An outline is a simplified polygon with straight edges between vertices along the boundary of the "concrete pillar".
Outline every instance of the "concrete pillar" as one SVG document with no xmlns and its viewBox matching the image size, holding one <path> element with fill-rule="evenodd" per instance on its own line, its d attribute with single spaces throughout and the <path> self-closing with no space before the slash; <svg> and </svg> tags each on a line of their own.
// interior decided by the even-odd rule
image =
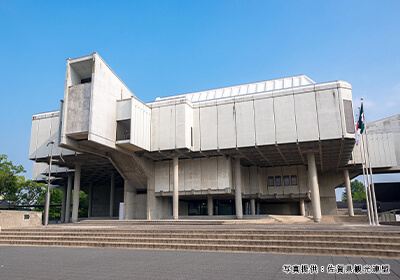
<svg viewBox="0 0 400 280">
<path fill-rule="evenodd" d="M 133 186 L 128 180 L 124 180 L 124 220 L 129 220 L 134 219 L 134 213 L 135 215 L 134 206 L 134 202 L 136 194 L 136 190 Z"/>
<path fill-rule="evenodd" d="M 242 219 L 243 217 L 242 195 L 242 180 L 241 171 L 240 158 L 236 158 L 234 159 L 235 173 L 235 205 L 236 215 L 237 219 Z"/>
<path fill-rule="evenodd" d="M 157 212 L 156 206 L 155 187 L 155 180 L 154 176 L 151 176 L 147 178 L 147 220 L 151 220 L 156 218 Z"/>
<path fill-rule="evenodd" d="M 350 217 L 354 216 L 353 204 L 351 191 L 351 187 L 349 175 L 348 169 L 345 169 L 344 172 L 345 183 L 347 198 L 348 213 Z"/>
<path fill-rule="evenodd" d="M 313 152 L 309 152 L 307 153 L 308 165 L 308 174 L 309 180 L 311 187 L 311 199 L 312 203 L 313 211 L 314 222 L 320 222 L 321 220 L 321 213 L 320 198 L 318 181 L 317 172 L 315 161 L 315 157 Z"/>
<path fill-rule="evenodd" d="M 113 171 L 111 174 L 111 181 L 110 192 L 109 215 L 111 217 L 113 217 L 114 199 L 115 189 L 115 174 Z"/>
<path fill-rule="evenodd" d="M 66 199 L 67 187 L 65 184 L 62 189 L 62 202 L 61 213 L 60 222 L 63 223 L 65 222 L 65 217 L 66 203 Z"/>
<path fill-rule="evenodd" d="M 208 200 L 207 204 L 208 208 L 208 214 L 209 216 L 213 216 L 213 199 L 212 195 L 208 195 Z"/>
<path fill-rule="evenodd" d="M 88 204 L 88 218 L 92 217 L 92 207 L 93 191 L 93 184 L 91 181 L 89 184 Z"/>
<path fill-rule="evenodd" d="M 303 198 L 302 200 L 300 200 L 299 204 L 300 208 L 300 212 L 301 216 L 305 216 L 306 215 L 305 212 L 305 202 Z"/>
<path fill-rule="evenodd" d="M 81 164 L 75 164 L 75 168 L 74 185 L 73 205 L 72 216 L 72 221 L 73 223 L 78 222 L 78 218 L 79 202 L 80 185 L 81 175 Z"/>
<path fill-rule="evenodd" d="M 173 190 L 173 217 L 174 219 L 178 219 L 179 211 L 179 176 L 178 172 L 179 168 L 178 162 L 178 158 L 179 157 L 175 156 L 173 158 L 173 177 L 174 181 Z"/>
<path fill-rule="evenodd" d="M 250 213 L 251 215 L 255 215 L 256 214 L 255 205 L 255 200 L 253 197 L 250 201 Z"/>
<path fill-rule="evenodd" d="M 72 189 L 73 175 L 68 175 L 67 193 L 66 198 L 66 202 L 65 219 L 65 223 L 69 223 L 70 222 L 71 210 L 71 197 Z"/>
<path fill-rule="evenodd" d="M 257 202 L 256 207 L 256 215 L 260 215 L 260 202 Z"/>
</svg>

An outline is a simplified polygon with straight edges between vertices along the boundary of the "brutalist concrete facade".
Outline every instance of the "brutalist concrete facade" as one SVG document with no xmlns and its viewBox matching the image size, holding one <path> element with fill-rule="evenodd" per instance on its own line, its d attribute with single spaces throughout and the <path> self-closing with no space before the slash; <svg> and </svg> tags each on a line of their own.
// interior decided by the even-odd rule
<svg viewBox="0 0 400 280">
<path fill-rule="evenodd" d="M 275 214 L 312 215 L 317 222 L 323 215 L 337 215 L 335 188 L 343 185 L 347 179 L 357 176 L 361 171 L 359 146 L 355 146 L 353 106 L 350 83 L 340 81 L 316 83 L 304 75 L 289 77 L 180 95 L 158 98 L 153 102 L 143 103 L 131 92 L 97 53 L 67 60 L 65 91 L 60 110 L 33 116 L 30 157 L 34 162 L 34 178 L 39 179 L 46 174 L 49 155 L 48 141 L 55 140 L 53 156 L 57 161 L 51 174 L 56 174 L 53 184 L 61 186 L 65 195 L 64 205 L 65 221 L 69 221 L 68 202 L 73 202 L 72 221 L 77 221 L 78 200 L 71 198 L 71 189 L 82 189 L 90 195 L 89 216 L 117 216 L 120 202 L 124 202 L 124 219 L 158 219 L 194 215 L 222 215 L 240 218 L 244 215 Z M 392 129 L 371 133 L 371 140 L 378 171 L 391 170 L 396 173 L 400 155 L 396 136 Z M 393 121 L 393 127 L 399 130 L 399 122 Z M 385 151 L 379 150 L 381 146 L 387 147 Z"/>
</svg>

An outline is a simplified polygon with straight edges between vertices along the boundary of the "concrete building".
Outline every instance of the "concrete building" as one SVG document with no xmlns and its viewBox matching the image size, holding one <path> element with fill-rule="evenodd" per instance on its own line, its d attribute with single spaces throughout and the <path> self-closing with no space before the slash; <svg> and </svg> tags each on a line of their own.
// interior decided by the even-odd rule
<svg viewBox="0 0 400 280">
<path fill-rule="evenodd" d="M 56 160 L 52 173 L 58 178 L 52 183 L 64 189 L 63 211 L 67 223 L 70 219 L 70 206 L 73 201 L 72 223 L 78 220 L 79 197 L 77 191 L 71 198 L 71 189 L 82 190 L 89 194 L 89 217 L 118 216 L 120 202 L 124 202 L 123 219 L 157 219 L 196 215 L 225 215 L 241 219 L 244 215 L 275 214 L 312 215 L 315 221 L 320 221 L 322 215 L 337 215 L 335 189 L 361 173 L 359 146 L 355 146 L 353 107 L 351 85 L 343 81 L 316 83 L 306 76 L 302 75 L 173 96 L 157 98 L 154 102 L 143 103 L 132 93 L 96 52 L 89 55 L 67 60 L 64 98 L 59 111 L 33 115 L 29 158 L 34 160 L 34 178 L 40 180 L 47 172 L 50 150 L 46 143 L 54 139 L 53 156 Z M 395 116 L 391 122 L 394 129 L 370 130 L 372 148 L 379 172 L 397 172 L 400 158 L 399 138 L 395 134 L 400 132 L 399 116 Z"/>
</svg>

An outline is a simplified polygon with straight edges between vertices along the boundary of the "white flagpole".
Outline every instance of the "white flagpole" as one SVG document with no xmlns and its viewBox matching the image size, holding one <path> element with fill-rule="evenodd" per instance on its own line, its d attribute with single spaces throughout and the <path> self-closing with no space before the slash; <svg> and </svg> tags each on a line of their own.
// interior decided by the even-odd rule
<svg viewBox="0 0 400 280">
<path fill-rule="evenodd" d="M 365 191 L 366 201 L 367 209 L 369 224 L 372 225 L 371 218 L 370 207 L 369 203 L 367 187 L 365 174 L 364 165 L 364 158 L 362 145 L 362 141 L 360 141 L 360 149 L 362 165 L 363 175 Z M 361 135 L 360 136 L 361 138 Z"/>
<path fill-rule="evenodd" d="M 372 201 L 371 191 L 369 179 L 369 174 L 367 166 L 366 151 L 364 138 L 366 138 L 362 135 L 361 134 L 361 139 L 363 152 L 364 156 L 363 167 L 365 161 L 365 170 L 367 185 L 368 186 L 367 188 L 368 192 L 369 200 L 371 215 L 372 224 L 375 225 L 374 208 Z"/>
<path fill-rule="evenodd" d="M 369 172 L 371 177 L 371 186 L 370 186 L 372 189 L 372 197 L 374 208 L 374 212 L 376 224 L 377 225 L 379 226 L 379 218 L 377 210 L 377 203 L 375 193 L 375 192 L 372 169 L 370 157 L 368 145 L 368 138 L 366 124 L 365 127 L 365 134 L 366 148 L 368 159 L 369 168 Z M 365 120 L 365 115 L 364 118 Z"/>
</svg>

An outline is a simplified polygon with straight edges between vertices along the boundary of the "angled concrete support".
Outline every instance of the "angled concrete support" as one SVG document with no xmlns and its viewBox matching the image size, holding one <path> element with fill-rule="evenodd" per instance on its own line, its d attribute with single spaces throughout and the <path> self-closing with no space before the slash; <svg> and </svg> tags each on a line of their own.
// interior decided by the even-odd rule
<svg viewBox="0 0 400 280">
<path fill-rule="evenodd" d="M 93 191 L 93 184 L 91 181 L 89 184 L 88 204 L 88 217 L 89 219 L 92 215 L 92 207 Z"/>
<path fill-rule="evenodd" d="M 115 174 L 113 171 L 111 174 L 111 179 L 110 194 L 110 198 L 109 215 L 111 217 L 113 217 L 114 200 L 115 188 Z"/>
<path fill-rule="evenodd" d="M 73 207 L 72 214 L 72 221 L 73 223 L 78 222 L 79 201 L 80 186 L 81 174 L 81 164 L 75 164 L 75 168 L 74 185 Z"/>
<path fill-rule="evenodd" d="M 313 152 L 309 152 L 307 153 L 308 165 L 308 174 L 309 180 L 311 187 L 311 199 L 312 203 L 313 211 L 314 222 L 320 222 L 321 220 L 321 213 L 320 198 L 318 181 L 317 172 L 315 161 L 315 157 Z"/>
<path fill-rule="evenodd" d="M 173 158 L 173 176 L 174 180 L 173 191 L 173 217 L 174 219 L 178 219 L 179 211 L 179 177 L 178 170 L 179 172 L 178 158 L 179 157 L 175 156 Z"/>
<path fill-rule="evenodd" d="M 61 213 L 60 222 L 63 223 L 65 222 L 65 218 L 66 202 L 67 187 L 65 184 L 62 189 L 62 202 Z"/>
<path fill-rule="evenodd" d="M 66 223 L 68 223 L 70 222 L 71 210 L 71 199 L 73 179 L 73 175 L 68 175 L 67 191 L 66 200 L 65 220 Z"/>
<path fill-rule="evenodd" d="M 242 180 L 241 171 L 240 158 L 236 158 L 234 159 L 235 173 L 235 205 L 236 215 L 237 219 L 242 219 L 243 217 L 242 195 Z"/>
<path fill-rule="evenodd" d="M 255 200 L 254 198 L 250 200 L 250 213 L 251 215 L 255 215 L 256 213 Z"/>
<path fill-rule="evenodd" d="M 352 199 L 351 186 L 350 182 L 349 173 L 347 169 L 345 169 L 344 172 L 345 185 L 346 189 L 347 199 L 348 213 L 350 217 L 354 216 L 353 203 Z"/>
<path fill-rule="evenodd" d="M 208 206 L 208 214 L 209 216 L 213 216 L 213 199 L 212 195 L 208 195 L 207 208 Z"/>
</svg>

